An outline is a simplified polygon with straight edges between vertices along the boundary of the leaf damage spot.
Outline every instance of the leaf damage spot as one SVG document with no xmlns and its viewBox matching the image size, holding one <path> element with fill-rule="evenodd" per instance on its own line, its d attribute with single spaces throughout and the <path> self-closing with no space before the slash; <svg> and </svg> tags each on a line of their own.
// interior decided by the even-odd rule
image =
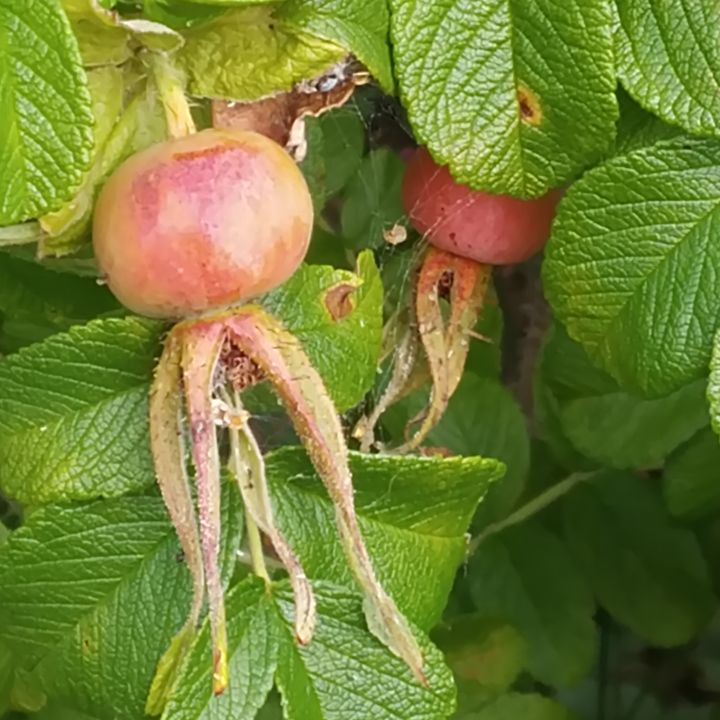
<svg viewBox="0 0 720 720">
<path fill-rule="evenodd" d="M 347 316 L 354 310 L 355 306 L 353 295 L 357 289 L 357 285 L 347 282 L 341 282 L 328 289 L 323 298 L 323 302 L 333 321 L 338 322 Z"/>
<path fill-rule="evenodd" d="M 539 126 L 543 119 L 543 112 L 537 95 L 526 86 L 521 84 L 517 89 L 517 98 L 520 117 L 522 121 L 534 126 Z"/>
</svg>

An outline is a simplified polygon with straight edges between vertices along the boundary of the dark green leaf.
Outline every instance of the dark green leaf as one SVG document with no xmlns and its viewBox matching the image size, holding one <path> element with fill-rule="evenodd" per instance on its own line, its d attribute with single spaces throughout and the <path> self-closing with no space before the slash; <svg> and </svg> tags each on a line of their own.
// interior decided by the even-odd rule
<svg viewBox="0 0 720 720">
<path fill-rule="evenodd" d="M 486 704 L 465 713 L 461 712 L 455 716 L 455 720 L 515 720 L 521 718 L 525 720 L 572 720 L 576 717 L 566 708 L 554 700 L 538 694 L 522 694 L 513 692 L 498 697 Z"/>
<path fill-rule="evenodd" d="M 359 167 L 345 189 L 345 201 L 343 205 L 341 218 L 342 234 L 354 248 L 377 248 L 384 244 L 383 232 L 390 230 L 397 222 L 402 222 L 405 216 L 401 198 L 401 189 L 405 166 L 403 162 L 397 155 L 387 148 L 383 148 L 370 152 L 362 161 Z"/>
<path fill-rule="evenodd" d="M 624 154 L 660 141 L 672 138 L 682 134 L 682 129 L 667 124 L 654 115 L 645 110 L 620 89 L 618 95 L 620 114 L 617 125 L 616 139 L 611 155 Z"/>
<path fill-rule="evenodd" d="M 661 646 L 672 646 L 688 642 L 708 621 L 717 606 L 709 575 L 696 539 L 690 531 L 673 526 L 666 514 L 659 497 L 648 485 L 632 475 L 606 473 L 592 484 L 576 488 L 564 501 L 565 528 L 569 544 L 600 601 L 612 615 L 650 643 Z"/>
<path fill-rule="evenodd" d="M 720 222 L 720 148 L 712 141 L 677 138 L 620 156 L 593 170 L 572 186 L 561 204 L 546 254 L 544 273 L 546 295 L 571 336 L 582 344 L 593 361 L 607 369 L 622 385 L 655 395 L 667 394 L 705 373 L 720 310 L 720 296 L 713 292 L 720 245 L 714 241 Z"/>
<path fill-rule="evenodd" d="M 534 197 L 572 177 L 577 171 L 602 157 L 612 139 L 617 112 L 610 4 L 604 0 L 575 0 L 559 3 L 548 0 L 507 0 L 479 5 L 468 0 L 391 0 L 391 29 L 396 70 L 404 104 L 419 141 L 428 146 L 438 162 L 449 165 L 457 181 L 494 192 Z"/>
<path fill-rule="evenodd" d="M 693 516 L 706 515 L 720 510 L 720 438 L 709 428 L 700 431 L 687 442 L 681 446 L 669 457 L 663 473 L 663 488 L 666 505 L 670 513 L 677 516 Z"/>
<path fill-rule="evenodd" d="M 487 617 L 505 619 L 520 631 L 528 644 L 528 669 L 541 681 L 558 686 L 572 685 L 584 677 L 593 662 L 595 650 L 594 602 L 586 582 L 576 568 L 564 543 L 532 520 L 489 537 L 482 542 L 470 562 L 469 574 L 472 596 L 478 611 Z"/>
<path fill-rule="evenodd" d="M 361 161 L 365 143 L 365 128 L 357 108 L 352 104 L 323 115 L 318 119 L 323 137 L 323 151 L 325 159 L 326 173 L 325 182 L 328 195 L 332 196 L 344 188 L 347 183 L 356 173 Z"/>
<path fill-rule="evenodd" d="M 90 97 L 76 41 L 68 21 L 57 0 L 1 0 L 0 5 L 0 104 L 2 111 L 0 115 L 0 226 L 32 218 L 57 207 L 68 198 L 79 184 L 89 161 L 93 142 L 93 122 Z"/>
<path fill-rule="evenodd" d="M 652 0 L 617 0 L 619 24 L 617 35 L 617 60 L 619 77 L 627 90 L 639 103 L 668 122 L 698 134 L 720 134 L 720 95 L 717 90 L 720 79 L 720 42 L 715 31 L 716 11 L 712 4 L 682 0 L 665 0 L 659 3 Z"/>
<path fill-rule="evenodd" d="M 53 333 L 69 329 L 72 325 L 80 323 L 98 315 L 118 309 L 118 304 L 107 289 L 99 286 L 94 280 L 56 273 L 45 269 L 39 265 L 15 259 L 6 254 L 1 254 L 0 262 L 0 352 L 11 352 L 22 346 L 41 340 Z"/>
<path fill-rule="evenodd" d="M 502 465 L 494 460 L 476 458 L 420 458 L 393 456 L 375 456 L 351 453 L 351 465 L 356 493 L 355 499 L 361 527 L 381 581 L 410 619 L 427 629 L 437 621 L 446 601 L 457 569 L 463 560 L 466 546 L 465 533 L 478 501 L 502 471 Z M 355 587 L 335 531 L 333 508 L 304 451 L 287 448 L 268 456 L 268 475 L 278 524 L 299 556 L 309 576 Z"/>
</svg>

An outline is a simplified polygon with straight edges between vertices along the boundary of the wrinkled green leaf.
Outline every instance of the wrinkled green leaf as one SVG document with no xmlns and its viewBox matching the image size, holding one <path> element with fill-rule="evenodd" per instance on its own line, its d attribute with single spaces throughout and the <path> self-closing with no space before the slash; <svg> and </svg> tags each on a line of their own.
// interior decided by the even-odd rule
<svg viewBox="0 0 720 720">
<path fill-rule="evenodd" d="M 495 379 L 483 378 L 466 371 L 441 420 L 429 435 L 425 444 L 431 447 L 446 448 L 456 455 L 480 455 L 500 459 L 506 466 L 506 474 L 491 486 L 479 508 L 475 526 L 482 525 L 500 518 L 509 512 L 522 490 L 529 468 L 530 450 L 525 418 L 510 392 Z M 401 401 L 387 411 L 383 418 L 383 425 L 390 433 L 391 437 L 401 437 L 406 422 L 423 408 L 427 390 L 421 390 Z"/>
<path fill-rule="evenodd" d="M 24 527 L 15 533 L 0 557 L 0 635 L 17 653 L 49 698 L 99 718 L 141 717 L 157 661 L 185 619 L 190 600 L 190 580 L 161 499 L 152 497 L 133 497 L 69 506 L 51 505 L 35 512 Z M 226 483 L 223 506 L 224 578 L 230 577 L 241 533 L 238 498 L 232 486 Z"/>
<path fill-rule="evenodd" d="M 507 0 L 479 5 L 468 0 L 391 0 L 391 30 L 395 65 L 404 104 L 416 135 L 440 164 L 448 165 L 458 181 L 488 191 L 534 197 L 572 177 L 579 169 L 601 158 L 612 139 L 617 112 L 611 28 L 611 5 L 605 0 L 573 0 L 559 4 L 550 0 Z"/>
<path fill-rule="evenodd" d="M 708 622 L 717 605 L 706 565 L 695 537 L 690 531 L 674 526 L 666 514 L 659 497 L 649 486 L 631 475 L 606 473 L 592 484 L 576 488 L 564 501 L 565 532 L 572 551 L 602 605 L 617 619 L 653 645 L 672 646 L 688 642 Z"/>
<path fill-rule="evenodd" d="M 381 582 L 409 618 L 427 630 L 437 621 L 445 604 L 457 569 L 463 560 L 466 546 L 465 533 L 477 503 L 502 471 L 502 465 L 495 460 L 476 458 L 420 458 L 393 456 L 374 456 L 352 453 L 349 462 L 354 479 L 356 508 L 361 528 Z M 272 453 L 267 460 L 268 475 L 277 523 L 296 552 L 309 575 L 355 588 L 335 530 L 333 509 L 304 452 L 299 448 L 289 448 Z"/>
<path fill-rule="evenodd" d="M 293 639 L 291 594 L 286 587 L 279 586 L 276 601 L 284 632 L 276 681 L 283 696 L 287 715 L 298 720 L 340 720 L 374 718 L 381 720 L 411 717 L 415 720 L 441 720 L 449 716 L 454 708 L 455 696 L 451 673 L 444 663 L 441 653 L 423 636 L 419 636 L 424 657 L 428 689 L 417 682 L 404 662 L 387 651 L 365 628 L 360 599 L 346 590 L 325 583 L 315 583 L 319 620 L 315 638 L 306 648 L 298 648 Z"/>
<path fill-rule="evenodd" d="M 687 442 L 681 446 L 669 457 L 663 473 L 663 492 L 667 508 L 672 515 L 681 516 L 703 516 L 720 510 L 720 440 L 710 428 L 700 431 Z"/>
<path fill-rule="evenodd" d="M 570 189 L 561 204 L 548 247 L 544 267 L 545 288 L 548 299 L 571 336 L 581 343 L 591 358 L 614 376 L 623 386 L 654 395 L 667 394 L 705 373 L 720 310 L 720 296 L 713 292 L 720 246 L 714 239 L 720 226 L 720 148 L 712 141 L 677 138 L 620 156 L 589 172 Z"/>
<path fill-rule="evenodd" d="M 280 632 L 272 599 L 265 591 L 261 581 L 251 578 L 236 586 L 226 597 L 226 603 L 230 681 L 227 692 L 214 699 L 209 679 L 211 672 L 210 638 L 206 627 L 190 653 L 163 714 L 163 720 L 198 720 L 211 717 L 253 718 L 263 703 L 272 686 L 278 659 Z"/>
<path fill-rule="evenodd" d="M 20 4 L 12 0 L 1 0 L 0 5 L 0 120 L 0 225 L 7 225 L 31 218 L 59 206 L 77 187 L 88 164 L 93 143 L 93 122 L 90 97 L 76 42 L 68 21 L 57 0 L 26 0 Z"/>
<path fill-rule="evenodd" d="M 385 244 L 383 232 L 391 229 L 395 223 L 401 222 L 405 215 L 401 198 L 401 189 L 405 166 L 402 160 L 388 148 L 382 148 L 370 152 L 361 162 L 356 172 L 345 189 L 345 201 L 343 205 L 341 217 L 342 233 L 354 248 L 376 248 Z"/>
<path fill-rule="evenodd" d="M 358 257 L 356 274 L 323 266 L 302 266 L 289 281 L 262 299 L 262 304 L 269 312 L 282 320 L 288 330 L 300 340 L 312 363 L 322 376 L 331 397 L 341 411 L 358 403 L 374 381 L 382 335 L 382 283 L 372 253 L 366 252 Z M 351 291 L 347 297 L 349 314 L 334 321 L 331 308 L 341 295 L 332 295 L 338 291 Z"/>
<path fill-rule="evenodd" d="M 426 655 L 430 689 L 426 690 L 413 679 L 403 662 L 388 652 L 365 628 L 359 597 L 327 583 L 314 583 L 318 602 L 319 624 L 313 641 L 305 648 L 298 647 L 293 634 L 292 595 L 285 582 L 274 585 L 268 594 L 256 579 L 248 579 L 233 588 L 227 597 L 230 664 L 230 683 L 228 691 L 220 698 L 213 698 L 207 676 L 209 669 L 209 633 L 203 629 L 163 717 L 167 720 L 218 717 L 253 718 L 272 686 L 273 675 L 284 697 L 284 708 L 289 717 L 306 720 L 346 720 L 353 718 L 393 719 L 412 716 L 414 720 L 441 720 L 452 712 L 453 694 L 451 677 L 439 653 L 425 638 L 422 642 Z"/>
<path fill-rule="evenodd" d="M 157 323 L 129 318 L 96 321 L 24 349 L 0 362 L 0 452 L 4 460 L 0 467 L 0 488 L 22 501 L 34 504 L 63 499 L 118 495 L 144 487 L 154 481 L 147 437 L 147 394 L 160 329 Z"/>
<path fill-rule="evenodd" d="M 641 105 L 671 124 L 679 125 L 696 134 L 720 134 L 720 95 L 718 91 L 720 76 L 720 39 L 715 30 L 717 8 L 710 3 L 681 0 L 665 0 L 661 3 L 650 0 L 617 0 L 619 24 L 617 35 L 617 60 L 619 77 L 627 90 Z"/>
<path fill-rule="evenodd" d="M 260 6 L 243 10 L 232 10 L 209 22 L 190 29 L 185 33 L 186 43 L 177 56 L 189 75 L 189 88 L 192 94 L 208 97 L 241 100 L 251 100 L 278 92 L 288 91 L 299 81 L 319 76 L 344 57 L 346 51 L 337 43 L 316 37 L 307 32 L 299 31 L 273 15 L 269 9 Z"/>
<path fill-rule="evenodd" d="M 561 687 L 577 683 L 591 667 L 595 652 L 594 602 L 586 582 L 576 567 L 565 544 L 535 521 L 531 520 L 484 539 L 471 559 L 468 572 L 471 592 L 477 611 L 487 617 L 504 619 L 520 631 L 528 645 L 528 668 L 535 677 L 546 683 Z"/>
<path fill-rule="evenodd" d="M 383 0 L 290 0 L 281 6 L 278 15 L 288 27 L 336 43 L 344 48 L 347 53 L 355 56 L 368 68 L 383 89 L 389 92 L 393 90 L 393 76 L 388 41 L 389 14 L 387 3 Z"/>
</svg>

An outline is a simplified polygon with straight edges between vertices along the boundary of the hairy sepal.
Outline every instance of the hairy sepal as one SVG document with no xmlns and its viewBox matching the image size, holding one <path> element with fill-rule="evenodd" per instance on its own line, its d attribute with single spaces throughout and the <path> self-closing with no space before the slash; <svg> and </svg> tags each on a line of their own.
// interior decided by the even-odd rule
<svg viewBox="0 0 720 720">
<path fill-rule="evenodd" d="M 425 684 L 422 654 L 406 620 L 390 597 L 378 582 L 371 560 L 363 540 L 355 511 L 352 481 L 348 463 L 347 449 L 339 417 L 319 375 L 313 367 L 298 340 L 259 307 L 248 307 L 225 319 L 233 343 L 250 357 L 263 371 L 282 400 L 305 447 L 335 506 L 337 526 L 349 565 L 364 594 L 364 609 L 370 631 L 406 662 L 417 678 Z"/>
<path fill-rule="evenodd" d="M 229 432 L 232 458 L 231 466 L 240 490 L 245 508 L 259 529 L 267 536 L 279 558 L 287 570 L 294 596 L 295 610 L 295 633 L 297 641 L 303 645 L 309 644 L 313 636 L 316 623 L 316 604 L 311 585 L 297 557 L 282 534 L 275 525 L 267 481 L 264 459 L 256 440 L 246 421 L 247 417 L 237 396 L 233 400 L 233 408 L 235 421 L 231 421 Z"/>
<path fill-rule="evenodd" d="M 204 598 L 204 575 L 201 548 L 191 489 L 185 462 L 186 451 L 183 442 L 181 388 L 180 384 L 182 345 L 178 332 L 172 331 L 166 340 L 163 352 L 156 368 L 150 394 L 150 436 L 157 482 L 172 523 L 177 533 L 185 561 L 191 573 L 193 593 L 190 611 L 186 623 L 173 639 L 168 649 L 159 661 L 146 703 L 146 713 L 151 716 L 160 714 L 166 702 L 178 671 L 194 638 Z"/>
<path fill-rule="evenodd" d="M 188 419 L 192 441 L 192 456 L 195 470 L 200 528 L 200 537 L 208 599 L 213 651 L 213 690 L 215 694 L 223 693 L 228 683 L 227 638 L 222 584 L 219 566 L 220 528 L 220 466 L 214 410 L 212 401 L 214 388 L 215 370 L 225 337 L 225 330 L 222 323 L 197 321 L 181 327 L 182 337 L 182 378 Z"/>
</svg>

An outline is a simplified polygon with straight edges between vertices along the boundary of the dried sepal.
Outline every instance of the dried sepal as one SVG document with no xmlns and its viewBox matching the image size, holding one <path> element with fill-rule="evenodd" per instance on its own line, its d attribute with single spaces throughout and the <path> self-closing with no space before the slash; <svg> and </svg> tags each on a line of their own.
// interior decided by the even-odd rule
<svg viewBox="0 0 720 720">
<path fill-rule="evenodd" d="M 316 621 L 316 604 L 311 585 L 300 562 L 275 524 L 267 483 L 264 459 L 252 431 L 247 422 L 249 415 L 244 411 L 237 393 L 231 400 L 233 418 L 228 425 L 231 457 L 230 467 L 237 481 L 246 511 L 261 531 L 265 534 L 287 571 L 294 594 L 295 608 L 295 635 L 300 644 L 308 644 L 313 637 Z"/>
<path fill-rule="evenodd" d="M 184 392 L 192 442 L 192 456 L 195 469 L 202 553 L 208 599 L 213 651 L 213 691 L 218 694 L 224 691 L 228 683 L 227 639 L 222 585 L 218 561 L 220 540 L 220 464 L 213 404 L 212 399 L 214 384 L 215 369 L 224 341 L 225 331 L 222 323 L 197 321 L 181 327 L 183 344 L 181 361 Z"/>
<path fill-rule="evenodd" d="M 364 592 L 364 607 L 369 629 L 396 654 L 402 658 L 421 682 L 425 683 L 422 653 L 405 618 L 378 581 L 360 530 L 355 510 L 353 489 L 346 445 L 339 417 L 319 375 L 312 365 L 298 340 L 259 307 L 248 307 L 227 318 L 226 323 L 235 344 L 250 356 L 263 371 L 282 400 L 335 507 L 337 527 L 351 571 Z"/>
<path fill-rule="evenodd" d="M 397 453 L 409 452 L 417 448 L 440 420 L 462 376 L 469 348 L 470 334 L 478 320 L 484 301 L 490 274 L 489 267 L 430 246 L 423 260 L 417 280 L 415 299 L 415 312 L 418 331 L 430 371 L 432 386 L 429 404 L 421 413 L 410 421 L 405 431 L 409 434 L 411 426 L 419 422 L 420 426 L 405 443 L 396 449 Z M 440 298 L 445 294 L 449 297 L 450 315 L 446 323 Z"/>
<path fill-rule="evenodd" d="M 150 394 L 150 437 L 157 481 L 172 523 L 176 530 L 185 561 L 191 573 L 193 589 L 191 606 L 186 623 L 173 639 L 170 646 L 159 661 L 146 704 L 146 714 L 159 715 L 166 702 L 177 672 L 194 638 L 204 598 L 204 577 L 201 549 L 189 479 L 186 471 L 182 424 L 182 407 L 180 389 L 181 340 L 177 331 L 173 331 L 166 339 L 163 352 L 156 368 Z"/>
</svg>

